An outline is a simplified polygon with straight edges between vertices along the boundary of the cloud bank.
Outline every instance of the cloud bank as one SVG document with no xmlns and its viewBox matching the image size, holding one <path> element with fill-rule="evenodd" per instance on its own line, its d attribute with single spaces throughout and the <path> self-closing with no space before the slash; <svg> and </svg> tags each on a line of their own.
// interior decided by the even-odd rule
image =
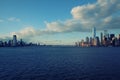
<svg viewBox="0 0 120 80">
<path fill-rule="evenodd" d="M 28 27 L 18 32 L 15 32 L 11 34 L 15 34 L 19 36 L 19 37 L 23 37 L 23 38 L 27 37 L 27 38 L 32 36 L 36 36 L 52 34 L 58 33 L 75 32 L 83 32 L 87 31 L 86 32 L 91 30 L 91 28 L 95 26 L 98 29 L 96 30 L 111 29 L 120 29 L 120 0 L 97 0 L 97 2 L 93 4 L 89 4 L 73 7 L 75 8 L 72 8 L 71 12 L 72 18 L 70 19 L 68 19 L 64 21 L 45 22 L 46 26 L 47 27 L 43 30 L 36 30 L 32 27 Z M 9 19 L 12 20 L 16 20 L 14 19 Z"/>
</svg>

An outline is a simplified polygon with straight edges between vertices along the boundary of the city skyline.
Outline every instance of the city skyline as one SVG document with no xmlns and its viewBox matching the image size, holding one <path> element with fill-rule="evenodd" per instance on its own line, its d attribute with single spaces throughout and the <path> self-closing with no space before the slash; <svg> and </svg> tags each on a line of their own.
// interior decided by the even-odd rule
<svg viewBox="0 0 120 80">
<path fill-rule="evenodd" d="M 95 27 L 97 31 L 96 36 L 100 36 L 99 34 L 104 30 L 108 30 L 108 32 L 112 34 L 113 33 L 117 36 L 120 32 L 120 0 L 72 0 L 65 0 L 67 1 L 61 0 L 50 0 L 52 1 L 46 0 L 31 0 L 27 1 L 23 0 L 13 0 L 9 1 L 5 0 L 1 0 L 0 3 L 0 13 L 1 11 L 0 20 L 0 40 L 9 40 L 12 36 L 13 35 L 17 35 L 19 40 L 21 38 L 26 41 L 33 42 L 37 42 L 45 44 L 64 44 L 66 45 L 71 44 L 69 45 L 74 44 L 75 41 L 80 41 L 81 39 L 85 39 L 86 35 L 92 37 L 92 28 Z"/>
<path fill-rule="evenodd" d="M 109 31 L 105 30 L 104 29 L 104 34 L 102 31 L 99 36 L 96 36 L 96 29 L 94 26 L 92 29 L 92 37 L 88 36 L 86 36 L 86 39 L 82 39 L 81 41 L 75 42 L 75 46 L 78 47 L 119 47 L 120 45 L 120 34 L 117 35 L 119 36 L 115 36 L 115 34 L 113 33 L 111 34 L 107 32 Z"/>
</svg>

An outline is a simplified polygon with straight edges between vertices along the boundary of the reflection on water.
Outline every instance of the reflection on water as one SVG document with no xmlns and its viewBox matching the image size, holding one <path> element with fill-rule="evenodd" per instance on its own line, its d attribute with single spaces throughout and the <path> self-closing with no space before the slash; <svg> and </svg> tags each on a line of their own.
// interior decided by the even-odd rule
<svg viewBox="0 0 120 80">
<path fill-rule="evenodd" d="M 113 47 L 107 48 L 84 48 L 66 47 L 26 47 L 22 48 L 0 48 L 0 80 L 120 80 L 120 48 L 111 48 Z"/>
</svg>

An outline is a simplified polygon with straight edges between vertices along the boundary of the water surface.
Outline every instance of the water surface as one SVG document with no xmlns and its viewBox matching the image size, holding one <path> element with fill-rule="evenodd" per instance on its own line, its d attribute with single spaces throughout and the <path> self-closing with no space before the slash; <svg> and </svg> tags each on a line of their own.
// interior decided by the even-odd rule
<svg viewBox="0 0 120 80">
<path fill-rule="evenodd" d="M 20 47 L 16 48 L 0 48 L 0 80 L 120 80 L 120 48 L 118 47 L 104 47 L 88 48 L 68 47 L 21 47 L 23 48 Z"/>
</svg>

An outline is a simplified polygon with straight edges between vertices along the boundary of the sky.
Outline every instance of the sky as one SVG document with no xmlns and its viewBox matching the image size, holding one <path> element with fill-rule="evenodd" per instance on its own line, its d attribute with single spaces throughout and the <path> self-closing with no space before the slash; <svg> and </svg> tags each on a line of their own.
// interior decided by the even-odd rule
<svg viewBox="0 0 120 80">
<path fill-rule="evenodd" d="M 44 44 L 63 45 L 73 45 L 76 41 L 80 41 L 81 39 L 85 39 L 85 37 L 92 37 L 92 32 L 91 32 L 93 27 L 96 27 L 97 32 L 97 36 L 99 36 L 101 31 L 102 32 L 107 29 L 108 33 L 113 33 L 117 36 L 120 32 L 120 0 L 0 0 L 0 40 L 5 40 L 12 39 L 12 35 L 17 35 L 18 39 L 18 40 L 22 38 L 24 41 L 29 42 L 34 42 Z"/>
</svg>

